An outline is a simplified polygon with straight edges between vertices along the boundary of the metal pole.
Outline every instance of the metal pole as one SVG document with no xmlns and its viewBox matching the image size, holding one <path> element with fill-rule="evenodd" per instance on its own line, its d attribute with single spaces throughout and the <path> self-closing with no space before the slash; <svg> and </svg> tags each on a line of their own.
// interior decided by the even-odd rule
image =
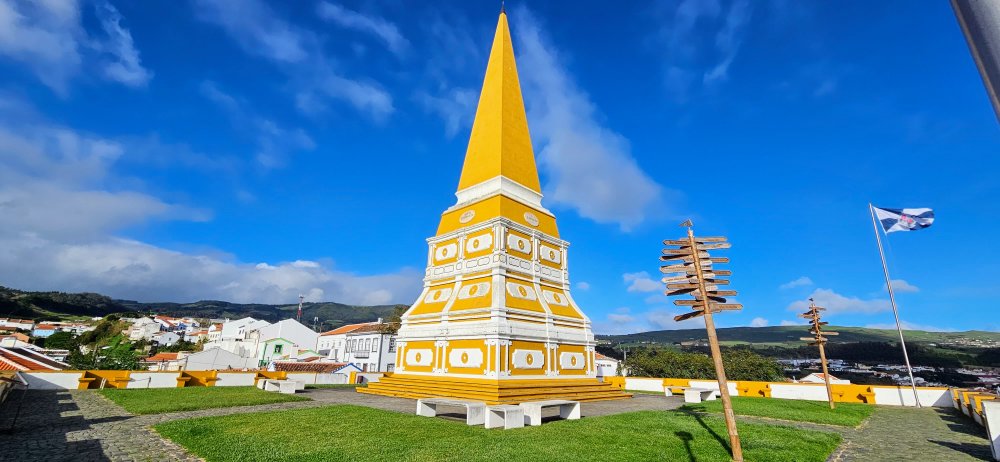
<svg viewBox="0 0 1000 462">
<path fill-rule="evenodd" d="M 688 239 L 690 243 L 694 265 L 698 280 L 699 287 L 703 300 L 704 317 L 709 344 L 720 389 L 720 395 L 723 406 L 725 421 L 730 440 L 733 462 L 743 462 L 741 443 L 738 433 L 727 381 L 710 306 L 710 298 L 706 289 L 703 273 L 698 254 L 699 250 L 691 227 L 688 227 Z"/>
<path fill-rule="evenodd" d="M 879 232 L 879 225 L 876 219 L 873 206 L 870 202 L 869 207 L 873 223 L 873 226 L 877 242 L 883 268 L 888 291 L 895 320 L 906 367 L 910 379 L 915 401 L 917 408 L 922 407 L 920 403 L 908 355 L 906 348 L 900 321 L 889 274 Z"/>
<path fill-rule="evenodd" d="M 999 120 L 1000 118 L 1000 67 L 1000 2 L 987 0 L 950 0 L 961 29 L 966 39 L 972 56 L 986 88 L 989 99 Z"/>
</svg>

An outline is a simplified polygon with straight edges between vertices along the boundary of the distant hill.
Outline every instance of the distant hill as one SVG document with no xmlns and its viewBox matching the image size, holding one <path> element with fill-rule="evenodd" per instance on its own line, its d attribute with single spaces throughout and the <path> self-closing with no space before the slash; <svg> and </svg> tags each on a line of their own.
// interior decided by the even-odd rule
<svg viewBox="0 0 1000 462">
<path fill-rule="evenodd" d="M 800 338 L 807 335 L 806 326 L 775 326 L 771 327 L 737 327 L 716 329 L 721 343 L 728 344 L 752 343 L 760 345 L 795 347 L 805 344 Z M 952 332 L 934 332 L 915 330 L 907 330 L 904 335 L 907 341 L 926 343 L 983 347 L 990 346 L 1000 346 L 1000 332 L 976 331 Z M 669 344 L 688 342 L 707 341 L 705 329 L 682 329 L 644 332 L 624 335 L 597 335 L 598 340 L 603 340 L 615 343 L 646 343 Z M 829 326 L 827 330 L 839 332 L 840 336 L 831 336 L 830 341 L 836 343 L 871 342 L 898 342 L 898 333 L 894 330 L 874 329 L 855 327 Z"/>
<path fill-rule="evenodd" d="M 91 317 L 119 313 L 153 313 L 174 316 L 188 316 L 200 318 L 228 318 L 235 319 L 248 316 L 271 321 L 296 317 L 297 304 L 240 304 L 221 301 L 201 301 L 190 303 L 146 303 L 134 301 L 113 299 L 104 295 L 92 293 L 34 292 L 12 289 L 0 286 L 0 317 L 15 317 L 33 319 L 51 319 L 75 316 Z M 350 323 L 370 321 L 380 318 L 388 318 L 398 305 L 358 306 L 329 302 L 303 304 L 303 323 L 311 326 L 314 317 L 318 317 L 324 328 L 331 328 Z"/>
</svg>

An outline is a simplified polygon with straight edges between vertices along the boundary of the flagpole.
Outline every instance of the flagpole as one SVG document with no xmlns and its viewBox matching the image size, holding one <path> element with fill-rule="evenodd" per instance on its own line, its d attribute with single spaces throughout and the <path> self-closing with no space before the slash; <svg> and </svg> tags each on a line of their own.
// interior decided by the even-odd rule
<svg viewBox="0 0 1000 462">
<path fill-rule="evenodd" d="M 917 408 L 922 407 L 920 403 L 911 366 L 906 348 L 900 321 L 889 274 L 882 244 L 873 205 L 869 202 L 869 207 L 882 264 L 887 287 L 895 320 L 906 367 L 910 379 L 915 401 Z"/>
</svg>

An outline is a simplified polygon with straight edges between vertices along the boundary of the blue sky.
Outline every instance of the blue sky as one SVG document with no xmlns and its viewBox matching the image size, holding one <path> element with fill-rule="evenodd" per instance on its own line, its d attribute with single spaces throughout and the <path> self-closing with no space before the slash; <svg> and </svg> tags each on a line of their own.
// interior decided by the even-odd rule
<svg viewBox="0 0 1000 462">
<path fill-rule="evenodd" d="M 0 0 L 0 221 L 0 284 L 30 290 L 92 291 L 143 301 L 222 300 L 292 304 L 302 292 L 308 300 L 356 303 L 410 303 L 419 292 L 427 244 L 455 191 L 498 10 L 495 2 L 280 2 L 204 0 L 161 2 Z M 660 240 L 683 235 L 676 223 L 691 217 L 699 234 L 729 236 L 733 287 L 745 310 L 719 316 L 722 326 L 775 325 L 793 321 L 804 300 L 814 295 L 837 325 L 880 326 L 892 323 L 867 206 L 869 200 L 886 207 L 933 207 L 938 221 L 929 230 L 889 235 L 889 259 L 904 319 L 911 326 L 939 329 L 1000 329 L 992 315 L 997 297 L 997 232 L 1000 135 L 983 86 L 947 2 L 836 2 L 685 0 L 609 8 L 602 2 L 507 2 L 546 205 L 557 213 L 562 237 L 570 241 L 570 274 L 576 299 L 601 334 L 698 326 L 700 322 L 674 323 L 679 310 L 663 297 L 657 280 Z"/>
</svg>

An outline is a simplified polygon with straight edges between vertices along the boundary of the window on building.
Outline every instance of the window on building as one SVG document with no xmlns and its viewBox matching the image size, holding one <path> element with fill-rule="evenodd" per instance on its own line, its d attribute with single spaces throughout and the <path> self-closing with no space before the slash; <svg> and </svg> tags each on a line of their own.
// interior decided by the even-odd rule
<svg viewBox="0 0 1000 462">
<path fill-rule="evenodd" d="M 388 352 L 392 353 L 395 352 L 396 346 L 396 339 L 394 336 L 390 336 L 389 339 Z"/>
<path fill-rule="evenodd" d="M 374 352 L 378 351 L 378 344 L 379 342 L 377 338 L 376 338 L 372 340 L 371 351 Z"/>
<path fill-rule="evenodd" d="M 387 363 L 387 368 L 386 372 L 393 372 L 394 370 L 394 365 L 393 363 L 389 363 L 388 365 Z"/>
<path fill-rule="evenodd" d="M 274 346 L 274 353 L 277 354 L 281 354 L 283 350 L 283 345 L 279 344 Z"/>
<path fill-rule="evenodd" d="M 367 350 L 370 348 L 371 340 L 372 339 L 365 339 L 363 347 L 363 350 Z"/>
</svg>

